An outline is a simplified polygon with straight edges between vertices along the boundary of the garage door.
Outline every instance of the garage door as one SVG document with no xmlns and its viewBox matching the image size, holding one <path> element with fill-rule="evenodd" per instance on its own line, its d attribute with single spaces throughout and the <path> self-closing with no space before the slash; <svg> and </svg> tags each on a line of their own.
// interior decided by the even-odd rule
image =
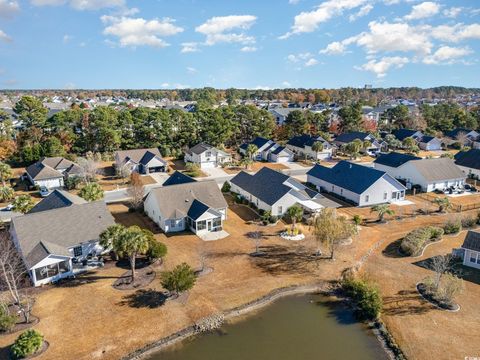
<svg viewBox="0 0 480 360">
<path fill-rule="evenodd" d="M 203 162 L 201 166 L 201 168 L 214 168 L 215 166 L 215 162 Z"/>
</svg>

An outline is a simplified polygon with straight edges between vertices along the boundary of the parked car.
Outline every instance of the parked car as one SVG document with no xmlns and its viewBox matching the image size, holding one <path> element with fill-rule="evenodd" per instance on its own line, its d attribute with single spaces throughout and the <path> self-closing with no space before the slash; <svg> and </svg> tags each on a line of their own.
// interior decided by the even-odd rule
<svg viewBox="0 0 480 360">
<path fill-rule="evenodd" d="M 43 197 L 47 197 L 50 193 L 50 191 L 45 186 L 41 186 L 39 190 L 39 192 L 42 198 Z"/>
<path fill-rule="evenodd" d="M 7 211 L 12 211 L 14 209 L 14 205 L 13 204 L 9 204 L 2 210 Z"/>
</svg>

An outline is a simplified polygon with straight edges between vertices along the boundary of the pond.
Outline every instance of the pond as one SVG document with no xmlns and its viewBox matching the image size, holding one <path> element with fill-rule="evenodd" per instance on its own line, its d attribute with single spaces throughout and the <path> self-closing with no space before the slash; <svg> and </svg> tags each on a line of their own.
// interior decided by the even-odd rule
<svg viewBox="0 0 480 360">
<path fill-rule="evenodd" d="M 367 360 L 388 358 L 377 339 L 363 324 L 356 322 L 354 316 L 350 310 L 340 303 L 320 295 L 289 296 L 279 300 L 255 314 L 235 323 L 224 325 L 218 332 L 205 334 L 182 342 L 181 345 L 166 349 L 150 356 L 148 360 L 239 360 L 250 359 L 261 360 L 346 359 Z"/>
</svg>

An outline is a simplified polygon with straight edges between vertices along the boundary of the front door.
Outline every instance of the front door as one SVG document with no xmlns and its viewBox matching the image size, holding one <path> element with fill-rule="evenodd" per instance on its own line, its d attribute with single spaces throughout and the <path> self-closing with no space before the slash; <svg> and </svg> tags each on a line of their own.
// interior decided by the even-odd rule
<svg viewBox="0 0 480 360">
<path fill-rule="evenodd" d="M 212 229 L 212 221 L 208 220 L 210 221 L 207 221 L 207 230 L 210 232 Z"/>
</svg>

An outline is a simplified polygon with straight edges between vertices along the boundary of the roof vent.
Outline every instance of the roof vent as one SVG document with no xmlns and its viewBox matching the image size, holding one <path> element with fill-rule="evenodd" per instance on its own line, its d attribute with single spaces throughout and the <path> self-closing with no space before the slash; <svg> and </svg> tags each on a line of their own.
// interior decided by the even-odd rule
<svg viewBox="0 0 480 360">
<path fill-rule="evenodd" d="M 352 168 L 352 164 L 350 162 L 349 166 L 350 170 Z"/>
<path fill-rule="evenodd" d="M 188 203 L 190 201 L 188 199 L 184 199 L 186 200 L 184 201 Z"/>
</svg>

